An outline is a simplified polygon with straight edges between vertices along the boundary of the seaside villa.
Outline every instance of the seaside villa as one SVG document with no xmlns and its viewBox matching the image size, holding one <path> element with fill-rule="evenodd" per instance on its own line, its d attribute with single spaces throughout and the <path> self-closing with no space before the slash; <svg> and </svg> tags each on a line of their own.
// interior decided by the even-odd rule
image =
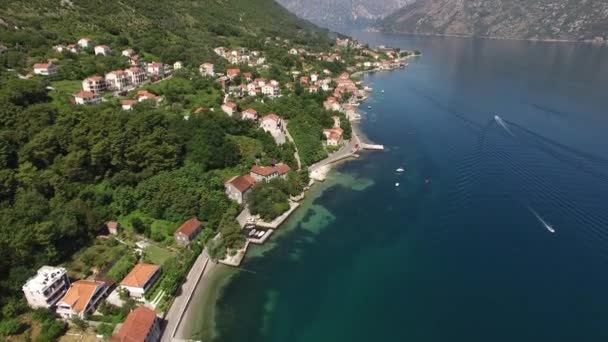
<svg viewBox="0 0 608 342">
<path fill-rule="evenodd" d="M 22 288 L 29 306 L 34 309 L 39 308 L 49 308 L 54 305 L 64 295 L 68 288 L 70 283 L 65 268 L 48 266 L 42 266 L 38 270 L 36 275 L 28 279 Z"/>
<path fill-rule="evenodd" d="M 242 175 L 240 176 L 236 176 L 232 178 L 225 183 L 225 190 L 228 197 L 233 200 L 242 205 L 246 200 L 247 196 L 250 192 L 256 182 L 254 178 L 249 175 Z"/>
<path fill-rule="evenodd" d="M 147 290 L 153 285 L 160 275 L 160 266 L 152 264 L 138 263 L 121 282 L 120 287 L 128 291 L 130 296 L 136 298 L 142 298 Z"/>
<path fill-rule="evenodd" d="M 125 321 L 116 334 L 111 337 L 110 342 L 156 342 L 160 340 L 161 336 L 161 331 L 160 320 L 154 311 L 146 307 L 140 306 L 129 313 Z"/>
<path fill-rule="evenodd" d="M 261 166 L 255 165 L 251 168 L 250 175 L 256 182 L 264 181 L 268 181 L 280 177 L 284 179 L 286 178 L 287 174 L 290 170 L 290 167 L 286 164 L 280 163 L 273 166 Z"/>
<path fill-rule="evenodd" d="M 185 246 L 195 239 L 202 230 L 203 226 L 202 222 L 195 218 L 191 218 L 182 224 L 174 233 L 174 237 L 176 241 L 179 245 Z"/>
<path fill-rule="evenodd" d="M 109 287 L 109 283 L 98 280 L 78 280 L 72 284 L 63 297 L 57 304 L 57 314 L 64 319 L 70 319 L 76 317 L 84 319 L 95 311 L 98 304 L 107 294 Z"/>
</svg>

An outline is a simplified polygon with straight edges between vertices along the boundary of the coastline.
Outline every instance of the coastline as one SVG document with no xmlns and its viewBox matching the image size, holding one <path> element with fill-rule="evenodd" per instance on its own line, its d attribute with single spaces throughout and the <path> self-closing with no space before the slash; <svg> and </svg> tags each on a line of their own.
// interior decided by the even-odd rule
<svg viewBox="0 0 608 342">
<path fill-rule="evenodd" d="M 469 38 L 489 39 L 496 40 L 530 41 L 531 42 L 546 42 L 569 43 L 573 43 L 596 44 L 600 46 L 608 44 L 606 42 L 599 44 L 591 40 L 584 40 L 562 39 L 552 39 L 544 38 L 546 39 L 530 38 L 502 37 L 498 36 L 478 36 L 462 34 L 434 33 L 423 33 L 401 32 L 395 32 L 393 31 L 389 32 L 372 28 L 364 29 L 364 32 L 373 32 L 406 36 L 442 37 Z"/>
<path fill-rule="evenodd" d="M 222 293 L 223 288 L 229 283 L 231 278 L 240 271 L 240 267 L 233 267 L 210 261 L 205 273 L 193 293 L 191 302 L 184 311 L 182 320 L 176 330 L 175 339 L 186 340 L 195 339 L 212 338 L 216 336 L 216 324 L 215 317 L 216 303 Z M 353 153 L 346 157 L 329 162 L 314 170 L 310 166 L 311 180 L 315 179 L 312 174 L 317 172 L 321 181 L 314 181 L 310 187 L 303 192 L 313 195 L 306 196 L 306 200 L 312 201 L 322 193 L 327 184 L 323 185 L 324 181 L 337 166 L 359 156 Z M 364 134 L 361 128 L 361 118 L 351 121 L 352 136 L 350 142 L 342 148 L 346 148 L 354 141 L 357 145 L 374 143 Z M 291 215 L 276 228 L 282 228 L 292 222 L 298 222 L 307 210 L 295 210 L 295 214 Z M 276 245 L 267 243 L 267 245 L 256 245 L 247 251 L 243 259 L 244 260 L 250 257 L 261 257 L 259 253 L 251 255 L 253 249 L 265 250 Z M 350 76 L 357 77 L 380 71 L 392 71 L 403 68 L 396 67 L 389 69 L 372 69 L 355 72 Z M 278 234 L 274 234 L 269 238 L 270 243 L 289 229 L 277 230 Z M 420 55 L 411 55 L 400 59 L 403 61 Z M 372 95 L 368 95 L 360 102 L 362 103 Z M 331 156 L 319 162 L 319 164 L 331 158 Z"/>
</svg>

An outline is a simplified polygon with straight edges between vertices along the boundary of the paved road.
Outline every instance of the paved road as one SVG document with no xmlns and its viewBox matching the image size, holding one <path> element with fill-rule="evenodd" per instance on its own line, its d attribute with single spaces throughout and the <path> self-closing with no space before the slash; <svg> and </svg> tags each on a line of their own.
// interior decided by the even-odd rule
<svg viewBox="0 0 608 342">
<path fill-rule="evenodd" d="M 289 141 L 293 144 L 295 148 L 295 152 L 294 155 L 297 162 L 298 168 L 299 171 L 301 168 L 301 163 L 299 155 L 299 152 L 295 143 L 295 142 L 289 132 L 287 126 L 287 122 L 284 122 L 286 135 Z"/>
<path fill-rule="evenodd" d="M 178 329 L 195 289 L 200 281 L 207 268 L 207 266 L 210 262 L 210 259 L 206 249 L 204 249 L 195 262 L 189 272 L 186 279 L 182 285 L 180 295 L 175 298 L 165 317 L 166 323 L 167 321 L 161 340 L 163 342 L 169 342 L 173 340 L 174 335 Z"/>
<path fill-rule="evenodd" d="M 328 157 L 316 163 L 309 167 L 309 170 L 311 173 L 323 167 L 331 164 L 343 159 L 353 156 L 357 151 L 356 146 L 359 145 L 360 147 L 360 141 L 357 135 L 353 133 L 352 139 L 345 144 L 341 149 L 335 152 Z"/>
</svg>

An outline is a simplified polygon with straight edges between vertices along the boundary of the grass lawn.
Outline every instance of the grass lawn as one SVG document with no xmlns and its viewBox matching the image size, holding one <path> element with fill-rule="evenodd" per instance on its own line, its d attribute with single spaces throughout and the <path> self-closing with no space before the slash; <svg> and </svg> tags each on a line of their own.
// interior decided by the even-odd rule
<svg viewBox="0 0 608 342">
<path fill-rule="evenodd" d="M 146 260 L 154 264 L 163 265 L 165 261 L 174 255 L 174 253 L 168 250 L 152 244 L 151 244 L 145 249 Z"/>
<path fill-rule="evenodd" d="M 95 240 L 92 245 L 84 248 L 77 252 L 67 264 L 66 267 L 70 272 L 71 276 L 79 279 L 84 278 L 92 273 L 92 268 L 96 268 L 103 274 L 119 260 L 124 255 L 130 253 L 130 248 L 122 244 L 111 238 L 107 240 Z"/>
<path fill-rule="evenodd" d="M 51 82 L 50 86 L 55 89 L 48 93 L 53 100 L 53 102 L 58 103 L 58 104 L 67 103 L 72 99 L 72 95 L 76 93 L 81 90 L 82 85 L 81 81 L 75 80 L 64 80 L 60 81 Z"/>
<path fill-rule="evenodd" d="M 59 93 L 65 93 L 71 95 L 81 90 L 82 85 L 82 81 L 76 80 L 64 80 L 60 81 L 52 82 L 51 85 L 55 90 L 53 90 Z"/>
</svg>

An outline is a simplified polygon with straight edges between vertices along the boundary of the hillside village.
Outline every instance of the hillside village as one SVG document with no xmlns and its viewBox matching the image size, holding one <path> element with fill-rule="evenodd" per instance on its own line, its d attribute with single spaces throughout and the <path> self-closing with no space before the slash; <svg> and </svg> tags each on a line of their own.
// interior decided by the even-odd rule
<svg viewBox="0 0 608 342">
<path fill-rule="evenodd" d="M 233 209 L 212 222 L 207 218 L 187 217 L 178 225 L 173 225 L 174 220 L 155 220 L 150 224 L 139 218 L 140 211 L 109 218 L 103 224 L 93 244 L 76 253 L 70 261 L 60 265 L 43 265 L 23 284 L 22 291 L 31 309 L 50 309 L 58 318 L 69 322 L 72 327 L 94 327 L 97 335 L 117 341 L 158 341 L 163 329 L 162 319 L 181 283 L 205 247 L 213 260 L 238 267 L 250 243 L 263 243 L 298 206 L 304 192 L 312 183 L 308 167 L 342 151 L 351 153 L 360 148 L 358 144 L 348 144 L 353 138 L 350 123 L 361 119 L 356 108 L 371 90 L 352 74 L 359 72 L 402 68 L 409 53 L 386 47 L 370 48 L 348 38 L 336 38 L 334 46 L 330 51 L 314 52 L 280 37 L 266 37 L 263 45 L 282 50 L 289 60 L 277 68 L 277 58 L 267 54 L 265 49 L 252 50 L 239 46 L 217 46 L 213 50 L 219 60 L 201 60 L 199 65 L 187 65 L 183 62 L 146 60 L 145 53 L 126 46 L 110 46 L 84 37 L 75 42 L 55 45 L 47 60 L 32 61 L 30 70 L 11 70 L 21 80 L 41 80 L 50 92 L 52 100 L 62 106 L 120 109 L 127 116 L 154 110 L 162 110 L 192 124 L 209 117 L 239 128 L 250 137 L 233 135 L 242 158 L 249 152 L 248 162 L 213 175 L 222 177 L 224 205 Z M 67 56 L 72 59 L 91 54 L 98 58 L 116 58 L 123 67 L 100 74 L 92 74 L 81 80 L 65 80 L 64 65 Z M 298 104 L 314 109 L 323 124 L 311 126 L 307 117 L 290 112 Z M 251 144 L 272 152 L 273 156 L 247 151 Z M 267 138 L 275 145 L 267 146 Z"/>
</svg>

